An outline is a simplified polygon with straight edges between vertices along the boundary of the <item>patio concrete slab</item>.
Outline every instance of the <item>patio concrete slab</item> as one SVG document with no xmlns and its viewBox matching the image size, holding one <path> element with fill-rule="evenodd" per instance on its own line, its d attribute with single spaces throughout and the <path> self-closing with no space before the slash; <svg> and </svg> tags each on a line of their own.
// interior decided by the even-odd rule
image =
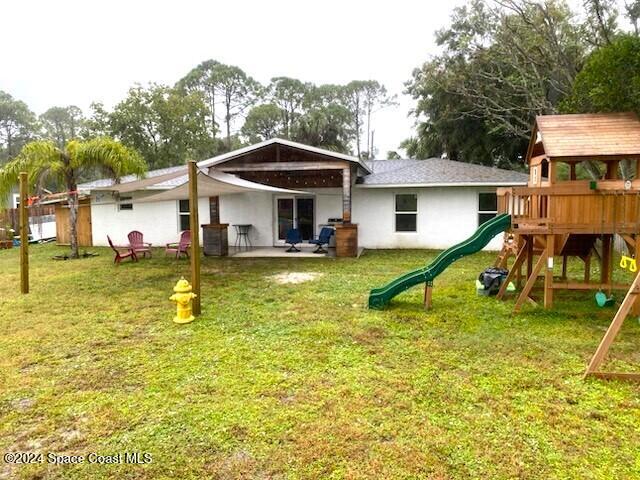
<svg viewBox="0 0 640 480">
<path fill-rule="evenodd" d="M 329 249 L 329 254 L 319 254 L 313 253 L 315 246 L 305 247 L 299 247 L 300 252 L 287 252 L 287 247 L 252 247 L 248 249 L 241 249 L 233 247 L 229 247 L 229 256 L 235 258 L 318 258 L 335 257 L 335 249 Z"/>
</svg>

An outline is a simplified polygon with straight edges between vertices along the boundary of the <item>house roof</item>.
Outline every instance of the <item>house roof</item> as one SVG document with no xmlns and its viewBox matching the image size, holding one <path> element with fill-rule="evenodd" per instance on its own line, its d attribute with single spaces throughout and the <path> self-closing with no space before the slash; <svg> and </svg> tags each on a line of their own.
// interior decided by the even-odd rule
<svg viewBox="0 0 640 480">
<path fill-rule="evenodd" d="M 395 160 L 374 160 L 358 163 L 369 173 L 358 178 L 358 184 L 363 187 L 383 187 L 396 186 L 400 187 L 439 186 L 500 186 L 525 185 L 529 179 L 527 174 L 508 170 L 438 158 L 431 158 L 424 160 L 405 159 Z M 134 175 L 128 175 L 122 178 L 120 183 L 116 188 L 112 179 L 102 179 L 78 185 L 78 189 L 83 192 L 94 190 L 109 190 L 116 189 L 122 193 L 135 190 L 167 190 L 184 184 L 187 179 L 187 165 L 181 165 L 148 171 L 144 179 L 140 180 Z M 320 150 L 341 159 L 357 160 L 353 157 L 279 139 L 274 139 L 232 152 L 198 163 L 199 168 L 205 168 L 236 157 L 240 151 L 272 144 L 276 141 L 303 147 L 307 149 Z"/>
<path fill-rule="evenodd" d="M 544 154 L 548 157 L 597 157 L 635 155 L 640 155 L 640 121 L 635 113 L 601 113 L 595 114 L 545 115 L 536 117 L 536 127 L 544 148 Z"/>
<path fill-rule="evenodd" d="M 277 144 L 329 157 L 354 163 L 361 167 L 365 172 L 369 172 L 368 166 L 356 157 L 329 150 L 311 146 L 288 140 L 277 138 L 273 138 L 268 140 L 252 145 L 229 152 L 228 152 L 197 163 L 200 168 L 204 168 L 214 166 L 271 145 Z"/>
<path fill-rule="evenodd" d="M 170 177 L 179 172 L 184 171 L 185 176 L 187 173 L 187 165 L 181 165 L 148 171 L 145 176 L 145 180 L 165 176 Z M 113 179 L 109 178 L 105 178 L 79 184 L 77 188 L 81 191 L 88 191 L 98 189 L 103 189 L 114 185 Z M 122 177 L 120 183 L 123 184 L 138 180 L 137 175 L 127 175 Z M 166 180 L 163 184 L 167 184 L 165 188 L 169 188 L 172 186 L 176 186 L 181 184 L 180 180 L 175 180 L 175 184 L 171 184 L 173 178 L 180 178 L 178 177 L 174 177 L 170 180 Z M 151 180 L 148 184 L 155 185 Z M 162 178 L 157 180 L 162 183 Z"/>
<path fill-rule="evenodd" d="M 382 187 L 397 186 L 401 187 L 420 186 L 432 187 L 441 186 L 499 186 L 526 185 L 529 175 L 519 172 L 438 158 L 430 158 L 425 160 L 402 159 L 398 160 L 375 160 L 367 162 L 373 172 L 361 179 L 360 186 L 367 187 Z"/>
</svg>

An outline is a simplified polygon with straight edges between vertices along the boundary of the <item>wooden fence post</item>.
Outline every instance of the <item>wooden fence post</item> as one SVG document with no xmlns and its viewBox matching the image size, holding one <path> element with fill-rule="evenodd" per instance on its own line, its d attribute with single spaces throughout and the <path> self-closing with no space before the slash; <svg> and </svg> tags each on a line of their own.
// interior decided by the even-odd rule
<svg viewBox="0 0 640 480">
<path fill-rule="evenodd" d="M 20 236 L 20 270 L 21 292 L 23 294 L 29 293 L 29 280 L 28 233 L 29 229 L 28 204 L 28 193 L 27 172 L 21 172 L 20 175 Z"/>
<path fill-rule="evenodd" d="M 189 161 L 189 197 L 190 219 L 191 241 L 191 255 L 190 259 L 191 267 L 191 281 L 193 293 L 197 295 L 193 300 L 192 309 L 194 315 L 199 315 L 201 311 L 200 265 L 199 225 L 198 210 L 197 168 L 196 161 Z"/>
</svg>

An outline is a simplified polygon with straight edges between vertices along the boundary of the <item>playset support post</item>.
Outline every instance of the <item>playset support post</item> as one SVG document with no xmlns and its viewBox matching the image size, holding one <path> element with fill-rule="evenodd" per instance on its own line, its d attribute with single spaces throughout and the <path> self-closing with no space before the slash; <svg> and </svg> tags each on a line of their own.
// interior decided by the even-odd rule
<svg viewBox="0 0 640 480">
<path fill-rule="evenodd" d="M 521 267 L 526 257 L 528 249 L 527 248 L 527 240 L 525 240 L 521 247 L 517 255 L 513 265 L 508 274 L 505 280 L 501 285 L 496 297 L 498 299 L 502 299 L 506 292 L 508 285 L 519 272 L 521 272 Z"/>
<path fill-rule="evenodd" d="M 431 282 L 426 282 L 425 284 L 424 297 L 424 309 L 427 310 L 431 309 L 432 303 L 432 299 L 433 283 Z"/>
<path fill-rule="evenodd" d="M 554 244 L 555 236 L 551 234 L 546 237 L 546 250 L 547 254 L 544 278 L 544 308 L 550 308 L 553 303 L 553 282 L 554 260 L 554 256 L 555 248 Z"/>
<path fill-rule="evenodd" d="M 537 262 L 535 264 L 531 273 L 528 277 L 527 281 L 520 294 L 518 298 L 514 307 L 514 312 L 519 312 L 523 305 L 525 301 L 529 299 L 529 295 L 535 283 L 540 272 L 547 261 L 547 249 L 545 246 L 545 249 L 540 255 Z"/>
</svg>

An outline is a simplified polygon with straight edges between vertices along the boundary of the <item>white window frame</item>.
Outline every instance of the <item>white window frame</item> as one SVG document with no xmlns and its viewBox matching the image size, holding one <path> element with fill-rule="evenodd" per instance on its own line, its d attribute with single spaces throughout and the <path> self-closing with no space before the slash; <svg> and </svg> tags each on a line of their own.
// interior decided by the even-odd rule
<svg viewBox="0 0 640 480">
<path fill-rule="evenodd" d="M 120 196 L 118 199 L 118 210 L 121 211 L 131 211 L 134 209 L 132 199 L 133 201 L 133 197 L 130 195 L 126 195 L 128 196 Z M 123 206 L 129 206 L 124 208 L 123 207 Z"/>
<path fill-rule="evenodd" d="M 483 192 L 478 192 L 477 199 L 477 223 L 478 227 L 481 225 L 480 220 L 480 215 L 483 214 L 493 214 L 495 219 L 495 217 L 498 213 L 497 208 L 497 192 L 493 191 L 481 191 Z M 480 207 L 480 197 L 484 194 L 492 194 L 496 196 L 496 210 L 481 210 Z"/>
<path fill-rule="evenodd" d="M 17 209 L 19 205 L 20 199 L 20 194 L 16 193 L 14 194 L 13 195 L 13 203 L 12 208 Z"/>
<path fill-rule="evenodd" d="M 399 234 L 418 234 L 418 194 L 414 192 L 395 192 L 393 196 L 394 229 L 394 233 Z M 413 195 L 416 199 L 416 207 L 415 211 L 397 211 L 397 195 Z M 415 215 L 416 223 L 415 230 L 411 231 L 399 231 L 397 227 L 397 215 Z"/>
<path fill-rule="evenodd" d="M 177 200 L 177 228 L 178 232 L 182 232 L 181 226 L 182 220 L 182 216 L 190 217 L 190 208 L 188 211 L 184 212 L 180 210 L 180 205 L 181 201 L 185 201 L 189 202 L 188 198 L 187 200 Z M 189 229 L 188 227 L 187 230 Z"/>
</svg>

